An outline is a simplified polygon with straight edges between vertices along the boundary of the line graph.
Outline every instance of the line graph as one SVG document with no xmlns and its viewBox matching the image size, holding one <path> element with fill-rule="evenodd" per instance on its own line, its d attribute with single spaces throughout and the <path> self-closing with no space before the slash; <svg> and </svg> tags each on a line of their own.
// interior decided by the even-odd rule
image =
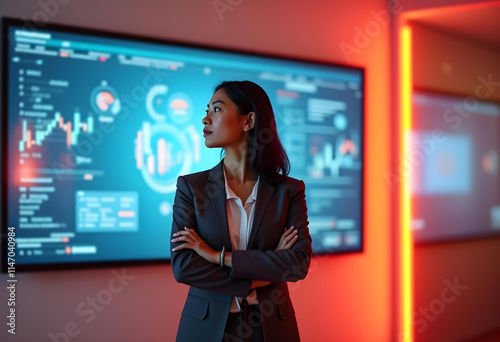
<svg viewBox="0 0 500 342">
<path fill-rule="evenodd" d="M 66 137 L 65 141 L 67 146 L 76 145 L 78 142 L 79 135 L 83 132 L 92 133 L 94 129 L 94 120 L 93 116 L 88 116 L 86 122 L 81 122 L 81 114 L 78 112 L 74 112 L 72 121 L 65 121 L 64 117 L 58 111 L 52 120 L 47 123 L 43 129 L 28 128 L 28 120 L 22 120 L 22 138 L 19 142 L 19 151 L 23 152 L 31 149 L 35 146 L 42 146 L 42 144 L 48 136 L 52 134 L 56 130 L 61 130 L 66 133 Z"/>
</svg>

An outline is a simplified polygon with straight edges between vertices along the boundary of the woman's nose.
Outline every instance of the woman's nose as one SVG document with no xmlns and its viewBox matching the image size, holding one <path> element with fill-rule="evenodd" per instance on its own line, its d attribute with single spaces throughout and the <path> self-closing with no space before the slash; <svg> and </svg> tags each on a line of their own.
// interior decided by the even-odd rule
<svg viewBox="0 0 500 342">
<path fill-rule="evenodd" d="M 208 120 L 208 115 L 206 115 L 206 116 L 202 118 L 202 123 L 203 125 L 207 125 L 209 123 Z"/>
</svg>

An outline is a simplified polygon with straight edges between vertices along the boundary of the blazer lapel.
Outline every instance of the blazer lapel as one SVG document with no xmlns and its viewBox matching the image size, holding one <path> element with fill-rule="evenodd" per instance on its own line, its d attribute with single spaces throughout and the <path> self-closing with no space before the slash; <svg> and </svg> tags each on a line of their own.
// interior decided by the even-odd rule
<svg viewBox="0 0 500 342">
<path fill-rule="evenodd" d="M 262 219 L 274 193 L 275 188 L 264 180 L 264 177 L 260 176 L 256 205 L 254 212 L 254 219 L 250 236 L 247 245 L 247 249 L 252 249 L 254 241 L 260 228 Z"/>
<path fill-rule="evenodd" d="M 208 178 L 208 182 L 205 193 L 209 196 L 219 230 L 220 237 L 223 244 L 226 248 L 226 250 L 231 251 L 232 247 L 227 220 L 226 200 L 225 185 L 223 170 L 223 158 L 220 163 L 210 170 Z"/>
<path fill-rule="evenodd" d="M 227 218 L 225 184 L 223 170 L 223 158 L 220 163 L 210 170 L 208 178 L 208 182 L 206 190 L 206 194 L 209 196 L 219 229 L 221 240 L 228 251 L 232 250 Z M 256 206 L 254 212 L 254 219 L 251 232 L 247 246 L 247 249 L 252 249 L 253 244 L 261 225 L 261 222 L 270 201 L 274 193 L 275 188 L 264 180 L 264 177 L 260 176 L 259 185 L 257 195 Z"/>
</svg>

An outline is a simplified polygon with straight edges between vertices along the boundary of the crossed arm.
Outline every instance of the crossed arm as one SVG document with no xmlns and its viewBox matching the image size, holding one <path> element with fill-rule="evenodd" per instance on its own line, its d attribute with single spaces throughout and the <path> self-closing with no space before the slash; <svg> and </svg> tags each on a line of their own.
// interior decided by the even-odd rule
<svg viewBox="0 0 500 342">
<path fill-rule="evenodd" d="M 173 234 L 174 238 L 170 242 L 185 242 L 173 248 L 172 251 L 178 251 L 184 249 L 190 249 L 196 252 L 200 256 L 207 261 L 214 264 L 219 264 L 220 260 L 221 252 L 213 250 L 208 244 L 199 237 L 195 230 L 185 226 L 183 231 L 179 231 Z M 298 232 L 293 226 L 288 229 L 286 228 L 280 239 L 278 245 L 274 250 L 286 249 L 290 249 L 298 238 Z M 232 252 L 227 252 L 224 256 L 223 264 L 228 267 L 232 267 Z M 250 289 L 257 287 L 264 286 L 270 283 L 269 281 L 263 281 L 253 280 Z"/>
<path fill-rule="evenodd" d="M 174 205 L 172 252 L 172 264 L 175 278 L 180 282 L 203 289 L 215 292 L 245 297 L 251 288 L 266 285 L 273 281 L 296 281 L 304 278 L 308 270 L 311 254 L 311 240 L 308 232 L 307 209 L 305 203 L 304 184 L 300 181 L 291 193 L 286 227 L 294 225 L 297 229 L 285 229 L 277 246 L 271 251 L 249 250 L 228 252 L 223 260 L 226 267 L 219 267 L 220 251 L 215 251 L 204 241 L 200 238 L 197 232 L 193 191 L 183 177 L 179 177 Z M 291 279 L 286 276 L 295 273 L 299 269 L 299 276 Z"/>
</svg>

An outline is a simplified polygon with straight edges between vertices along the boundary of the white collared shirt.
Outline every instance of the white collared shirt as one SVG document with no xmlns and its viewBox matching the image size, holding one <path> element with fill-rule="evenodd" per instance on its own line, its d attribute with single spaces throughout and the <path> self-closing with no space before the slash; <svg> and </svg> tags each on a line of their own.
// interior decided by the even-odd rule
<svg viewBox="0 0 500 342">
<path fill-rule="evenodd" d="M 252 192 L 243 206 L 241 200 L 232 190 L 228 185 L 225 170 L 223 167 L 225 184 L 227 217 L 228 225 L 232 247 L 232 250 L 246 250 L 248 241 L 250 236 L 254 218 L 255 209 L 255 205 L 257 197 L 258 187 L 260 176 L 253 188 Z M 241 297 L 234 297 L 231 304 L 230 312 L 240 312 Z M 258 304 L 257 296 L 255 288 L 246 298 L 249 304 Z"/>
</svg>

